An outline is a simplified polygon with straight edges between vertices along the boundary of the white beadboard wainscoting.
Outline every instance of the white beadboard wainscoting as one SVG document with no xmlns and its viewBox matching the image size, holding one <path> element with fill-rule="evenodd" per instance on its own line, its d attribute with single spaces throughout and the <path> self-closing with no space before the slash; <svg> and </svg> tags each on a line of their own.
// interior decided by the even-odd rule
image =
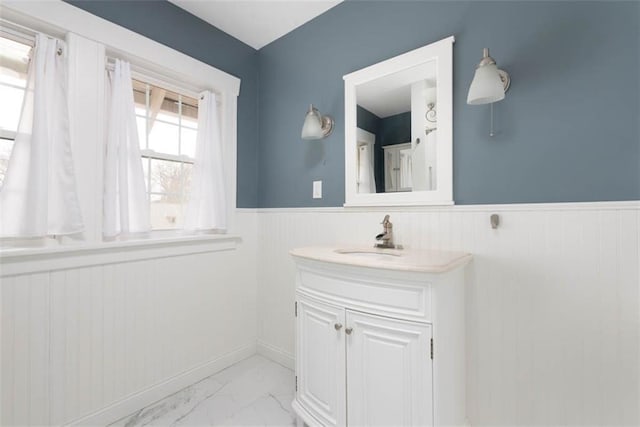
<svg viewBox="0 0 640 427">
<path fill-rule="evenodd" d="M 105 249 L 69 250 L 62 253 L 45 250 L 31 256 L 13 257 L 3 256 L 1 266 L 1 390 L 0 425 L 105 425 L 202 379 L 256 352 L 256 277 L 254 268 L 256 245 L 256 214 L 238 214 L 235 218 L 240 238 L 216 240 L 197 238 L 189 242 Z"/>
<path fill-rule="evenodd" d="M 640 303 L 639 280 L 640 202 L 616 203 L 470 206 L 436 208 L 342 209 L 285 209 L 239 210 L 235 218 L 240 239 L 112 250 L 67 251 L 64 255 L 1 259 L 0 425 L 106 425 L 258 351 L 280 363 L 293 366 L 294 338 L 294 265 L 287 251 L 299 246 L 372 244 L 385 212 L 391 214 L 396 242 L 408 247 L 463 250 L 475 256 L 467 271 L 467 413 L 472 425 L 640 425 Z M 497 230 L 490 229 L 489 215 L 499 213 L 502 222 Z"/>
<path fill-rule="evenodd" d="M 636 202 L 479 206 L 414 209 L 266 209 L 258 211 L 258 351 L 292 366 L 294 349 L 294 264 L 288 252 L 291 248 L 313 245 L 372 245 L 385 213 L 390 213 L 396 242 L 412 248 L 459 250 L 471 252 L 475 258 L 467 269 L 467 414 L 472 425 L 640 425 L 640 341 L 639 244 L 640 203 Z M 489 216 L 497 212 L 502 220 L 498 229 L 490 228 Z"/>
</svg>

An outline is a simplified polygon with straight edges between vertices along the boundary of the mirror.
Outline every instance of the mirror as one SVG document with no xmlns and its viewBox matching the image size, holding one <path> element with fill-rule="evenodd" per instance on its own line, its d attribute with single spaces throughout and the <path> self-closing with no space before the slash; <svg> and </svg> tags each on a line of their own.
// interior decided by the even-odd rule
<svg viewBox="0 0 640 427">
<path fill-rule="evenodd" d="M 435 204 L 452 204 L 452 47 L 454 37 L 445 39 L 373 65 L 345 76 L 345 174 L 346 206 L 379 206 Z"/>
</svg>

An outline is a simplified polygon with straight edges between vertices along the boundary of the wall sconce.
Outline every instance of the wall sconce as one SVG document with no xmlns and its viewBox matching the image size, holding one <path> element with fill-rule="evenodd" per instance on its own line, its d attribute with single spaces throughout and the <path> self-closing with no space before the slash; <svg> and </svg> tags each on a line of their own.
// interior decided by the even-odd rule
<svg viewBox="0 0 640 427">
<path fill-rule="evenodd" d="M 334 121 L 330 116 L 326 115 L 324 116 L 311 104 L 305 118 L 301 133 L 301 138 L 307 140 L 315 140 L 322 139 L 331 134 L 334 126 Z"/>
<path fill-rule="evenodd" d="M 510 75 L 505 71 L 497 68 L 496 62 L 489 54 L 489 48 L 483 48 L 483 57 L 476 68 L 475 73 L 468 92 L 467 104 L 474 105 L 491 104 L 491 125 L 490 136 L 494 136 L 493 127 L 493 103 L 504 99 L 505 93 L 510 88 Z"/>
</svg>

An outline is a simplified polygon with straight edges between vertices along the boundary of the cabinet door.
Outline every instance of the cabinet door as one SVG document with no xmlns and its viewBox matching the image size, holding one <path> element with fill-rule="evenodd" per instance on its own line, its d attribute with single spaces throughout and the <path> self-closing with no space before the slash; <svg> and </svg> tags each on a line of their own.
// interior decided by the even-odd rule
<svg viewBox="0 0 640 427">
<path fill-rule="evenodd" d="M 346 418 L 345 351 L 344 328 L 345 315 L 343 308 L 336 307 L 299 296 L 297 304 L 297 328 L 296 361 L 297 389 L 296 398 L 300 404 L 325 426 L 345 426 Z"/>
<path fill-rule="evenodd" d="M 396 320 L 365 314 L 347 311 L 347 370 L 347 421 L 350 426 L 433 426 L 432 377 L 432 360 L 430 355 L 432 331 L 430 325 Z"/>
</svg>

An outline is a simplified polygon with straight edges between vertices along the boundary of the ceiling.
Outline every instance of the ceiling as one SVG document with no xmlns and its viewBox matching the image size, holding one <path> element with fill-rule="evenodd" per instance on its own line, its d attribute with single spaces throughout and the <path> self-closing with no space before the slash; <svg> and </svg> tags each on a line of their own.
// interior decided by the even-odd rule
<svg viewBox="0 0 640 427">
<path fill-rule="evenodd" d="M 425 81 L 427 87 L 436 87 L 436 61 L 430 61 L 425 63 L 363 83 L 358 85 L 356 90 L 357 94 L 357 104 L 380 118 L 384 118 L 409 111 L 411 111 L 411 85 L 420 81 Z"/>
<path fill-rule="evenodd" d="M 174 4 L 256 49 L 259 49 L 293 30 L 340 3 L 343 0 L 282 0 L 278 1 L 264 0 L 169 0 Z"/>
</svg>

